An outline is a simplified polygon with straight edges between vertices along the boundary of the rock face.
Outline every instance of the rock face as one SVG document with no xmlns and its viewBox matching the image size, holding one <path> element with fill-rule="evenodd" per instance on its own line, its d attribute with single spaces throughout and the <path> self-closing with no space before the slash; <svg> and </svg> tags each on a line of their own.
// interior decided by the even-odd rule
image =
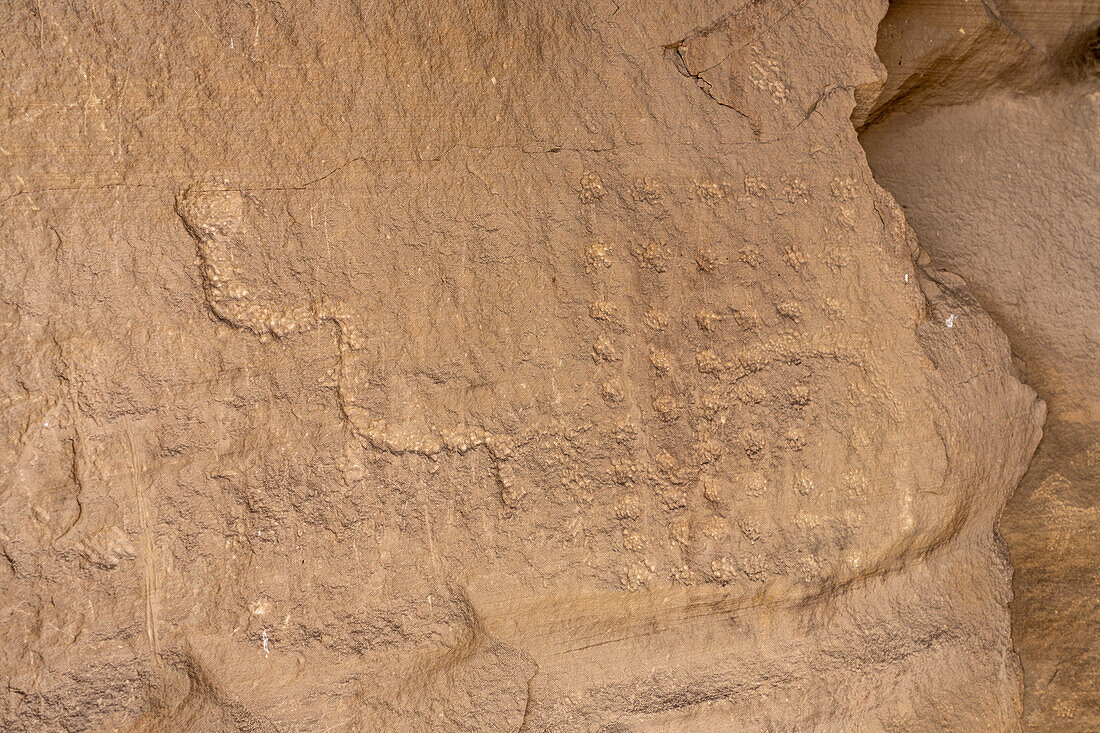
<svg viewBox="0 0 1100 733">
<path fill-rule="evenodd" d="M 1045 0 L 1041 3 L 1024 0 L 894 0 L 881 24 L 876 50 L 889 73 L 876 98 L 858 106 L 852 118 L 858 126 L 879 121 L 893 111 L 911 111 L 924 106 L 966 104 L 989 94 L 1041 92 L 1062 84 L 1069 77 L 1086 77 L 1100 52 L 1097 25 L 1100 21 L 1100 0 Z"/>
<path fill-rule="evenodd" d="M 1007 331 L 1014 350 L 1025 362 L 1027 380 L 1049 405 L 1047 425 L 1035 459 L 1001 522 L 1016 570 L 1012 610 L 1015 646 L 1021 656 L 1025 682 L 1024 721 L 1029 730 L 1100 730 L 1100 613 L 1095 602 L 1100 576 L 1095 560 L 1100 550 L 1100 441 L 1100 385 L 1095 375 L 1100 353 L 1100 302 L 1095 284 L 1100 262 L 1095 233 L 1100 227 L 1100 84 L 1095 79 L 1063 84 L 1031 99 L 997 94 L 972 104 L 891 116 L 861 135 L 878 180 L 896 194 L 935 261 L 965 276 L 976 297 Z"/>
<path fill-rule="evenodd" d="M 46 3 L 3 20 L 6 173 L 0 198 L 3 423 L 0 544 L 4 695 L 0 723 L 7 730 L 541 730 L 1014 729 L 1020 676 L 1008 633 L 1009 565 L 994 524 L 1037 443 L 1045 408 L 1015 374 L 1006 339 L 955 276 L 929 268 L 896 203 L 872 179 L 849 116 L 883 82 L 873 43 L 885 2 L 443 4 L 258 8 L 194 2 L 156 7 Z"/>
</svg>

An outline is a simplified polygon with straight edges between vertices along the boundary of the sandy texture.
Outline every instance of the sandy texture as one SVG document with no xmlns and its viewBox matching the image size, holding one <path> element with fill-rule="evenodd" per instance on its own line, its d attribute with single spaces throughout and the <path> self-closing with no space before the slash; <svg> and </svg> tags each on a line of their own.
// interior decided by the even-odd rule
<svg viewBox="0 0 1100 733">
<path fill-rule="evenodd" d="M 195 1 L 141 6 L 41 2 L 0 13 L 4 68 L 0 242 L 2 457 L 0 532 L 0 726 L 8 730 L 774 730 L 779 729 L 1010 730 L 1017 726 L 1020 680 L 1007 617 L 1010 567 L 993 525 L 1038 441 L 1044 406 L 1016 376 L 1006 339 L 955 276 L 913 264 L 921 253 L 894 200 L 873 182 L 849 116 L 884 78 L 873 49 L 884 2 L 617 3 L 246 6 Z"/>
<path fill-rule="evenodd" d="M 975 104 L 893 116 L 861 135 L 877 180 L 894 192 L 935 261 L 963 275 L 977 297 L 1009 335 L 1015 353 L 1026 363 L 1026 379 L 1050 406 L 1045 435 L 1032 465 L 1001 521 L 1016 572 L 1012 610 L 1016 648 L 1021 655 L 1025 681 L 1024 720 L 1030 730 L 1094 731 L 1100 729 L 1100 570 L 1095 562 L 1100 550 L 1100 297 L 1096 285 L 1100 270 L 1100 150 L 1100 82 L 1083 80 L 1032 98 L 995 96 Z"/>
</svg>

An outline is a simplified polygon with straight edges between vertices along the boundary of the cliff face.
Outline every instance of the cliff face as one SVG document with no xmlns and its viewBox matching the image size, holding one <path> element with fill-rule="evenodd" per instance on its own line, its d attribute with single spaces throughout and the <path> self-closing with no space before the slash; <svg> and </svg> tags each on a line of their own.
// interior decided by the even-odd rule
<svg viewBox="0 0 1100 733">
<path fill-rule="evenodd" d="M 1096 602 L 1100 573 L 1094 559 L 1100 552 L 1100 384 L 1094 375 L 1100 356 L 1100 307 L 1095 274 L 1100 268 L 1095 232 L 1100 226 L 1100 35 L 1100 1 L 1064 0 L 1047 3 L 995 2 L 974 3 L 903 0 L 892 3 L 880 27 L 876 49 L 891 75 L 860 138 L 877 180 L 896 196 L 934 262 L 964 277 L 978 300 L 1004 330 L 1032 385 L 1049 407 L 1044 435 L 1030 468 L 1006 508 L 1000 524 L 1014 565 L 1013 636 L 1023 672 L 1023 724 L 1026 730 L 1091 731 L 1100 729 L 1100 614 Z"/>
<path fill-rule="evenodd" d="M 0 332 L 4 471 L 0 491 L 2 727 L 14 730 L 436 730 L 1013 729 L 1019 713 L 1019 675 L 1008 632 L 1009 566 L 994 523 L 1038 442 L 1044 407 L 1014 373 L 1006 339 L 954 276 L 930 268 L 894 200 L 874 183 L 849 116 L 874 100 L 884 77 L 873 47 L 885 2 L 598 3 L 288 7 L 223 6 L 197 1 L 154 8 L 46 3 L 3 20 L 6 170 L 0 191 Z"/>
<path fill-rule="evenodd" d="M 874 98 L 859 106 L 854 117 L 857 126 L 883 121 L 894 112 L 911 112 L 927 107 L 969 104 L 989 95 L 1042 93 L 1063 85 L 1066 80 L 1090 76 L 1100 50 L 1096 27 L 1100 21 L 1100 0 L 1046 0 L 1040 4 L 1026 0 L 893 0 L 880 26 L 876 51 L 888 71 L 888 78 Z"/>
<path fill-rule="evenodd" d="M 1026 363 L 1026 377 L 1050 407 L 1044 436 L 1033 463 L 1006 510 L 1001 523 L 1015 569 L 1012 611 L 1015 645 L 1021 657 L 1025 682 L 1025 722 L 1030 730 L 1096 730 L 1100 725 L 1100 613 L 1094 604 L 1100 577 L 1095 561 L 1100 548 L 1100 442 L 1100 384 L 1095 376 L 1100 346 L 1100 305 L 1095 284 L 1100 258 L 1094 235 L 1100 223 L 1100 167 L 1098 159 L 1100 83 L 1089 80 L 1056 87 L 1030 99 L 998 94 L 970 104 L 893 116 L 867 130 L 861 137 L 878 180 L 896 194 L 935 261 L 964 276 L 977 297 L 1009 335 L 1013 350 Z"/>
</svg>

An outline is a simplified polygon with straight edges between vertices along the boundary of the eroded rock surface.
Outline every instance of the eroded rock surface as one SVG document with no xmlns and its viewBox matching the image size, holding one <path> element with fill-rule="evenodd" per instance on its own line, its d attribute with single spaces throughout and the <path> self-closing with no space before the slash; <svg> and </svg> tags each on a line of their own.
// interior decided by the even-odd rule
<svg viewBox="0 0 1100 733">
<path fill-rule="evenodd" d="M 1100 0 L 894 0 L 880 27 L 876 50 L 889 74 L 877 94 L 858 105 L 852 117 L 857 126 L 880 121 L 893 112 L 910 112 L 921 107 L 970 103 L 989 94 L 1001 94 L 1008 90 L 1018 93 L 1036 94 L 1061 85 L 1068 78 L 1089 77 L 1100 55 Z"/>
<path fill-rule="evenodd" d="M 873 182 L 849 116 L 884 77 L 872 50 L 884 2 L 810 3 L 329 6 L 312 10 L 191 3 L 154 8 L 44 3 L 3 20 L 6 171 L 0 203 L 4 464 L 0 526 L 5 694 L 0 719 L 8 730 L 438 730 L 1013 729 L 1019 712 L 1018 670 L 1008 634 L 1009 564 L 993 525 L 1038 441 L 1044 406 L 1016 377 L 1006 340 L 955 276 L 913 264 L 921 252 L 894 200 Z"/>
<path fill-rule="evenodd" d="M 1015 643 L 1024 671 L 1024 722 L 1029 730 L 1090 731 L 1100 729 L 1100 611 L 1100 570 L 1094 561 L 1100 551 L 1100 382 L 1096 377 L 1100 351 L 1100 302 L 1095 284 L 1100 262 L 1095 233 L 1100 227 L 1100 82 L 1088 81 L 1061 86 L 1031 99 L 999 94 L 971 104 L 892 116 L 861 136 L 879 181 L 896 194 L 935 261 L 965 276 L 975 295 L 1004 328 L 1026 368 L 1026 379 L 1050 406 L 1044 437 L 1034 461 L 1007 508 L 1001 524 L 1015 569 L 1012 611 Z"/>
</svg>

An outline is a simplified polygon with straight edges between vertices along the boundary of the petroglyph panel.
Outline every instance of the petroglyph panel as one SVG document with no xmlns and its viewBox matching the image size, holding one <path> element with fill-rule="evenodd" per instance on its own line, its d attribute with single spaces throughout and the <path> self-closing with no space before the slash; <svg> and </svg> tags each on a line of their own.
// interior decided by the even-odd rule
<svg viewBox="0 0 1100 733">
<path fill-rule="evenodd" d="M 835 286 L 858 239 L 831 219 L 835 200 L 873 210 L 870 193 L 836 195 L 836 180 L 794 160 L 781 173 L 739 186 L 693 173 L 586 171 L 565 183 L 570 199 L 523 202 L 535 221 L 568 218 L 568 225 L 502 243 L 491 225 L 500 204 L 471 194 L 472 204 L 486 207 L 443 239 L 421 226 L 382 221 L 365 237 L 326 239 L 323 227 L 301 228 L 309 207 L 293 194 L 243 191 L 224 184 L 195 184 L 180 193 L 176 209 L 198 246 L 205 299 L 212 315 L 259 339 L 312 338 L 335 357 L 335 400 L 355 441 L 365 450 L 459 462 L 483 473 L 514 531 L 561 522 L 562 511 L 577 514 L 572 531 L 590 532 L 612 521 L 616 537 L 608 547 L 620 586 L 635 591 L 656 582 L 734 584 L 746 588 L 779 578 L 810 584 L 843 574 L 913 538 L 914 511 L 951 512 L 958 501 L 938 492 L 944 473 L 943 448 L 932 441 L 921 445 L 940 458 L 900 477 L 889 461 L 909 434 L 927 432 L 927 416 L 898 411 L 920 374 L 881 370 L 887 344 L 844 325 L 839 297 L 855 309 L 863 304 Z M 357 188 L 375 188 L 368 176 L 351 176 L 324 197 L 327 212 L 354 212 Z M 304 270 L 291 253 L 296 250 L 332 255 Z M 570 446 L 551 461 L 561 467 L 546 472 L 548 445 Z M 879 425 L 873 437 L 836 425 Z M 551 541 L 544 553 L 571 562 Z M 904 297 L 905 279 L 890 289 Z M 810 548 L 840 547 L 823 555 Z"/>
<path fill-rule="evenodd" d="M 1013 374 L 1006 342 L 957 280 L 927 267 L 896 203 L 872 181 L 850 121 L 855 92 L 879 76 L 871 45 L 884 2 L 747 2 L 724 8 L 649 3 L 413 4 L 224 7 L 198 0 L 170 10 L 99 2 L 91 15 L 45 2 L 0 31 L 18 59 L 6 159 L 17 177 L 0 181 L 1 455 L 14 467 L 0 485 L 0 596 L 5 608 L 0 729 L 270 730 L 916 729 L 930 719 L 947 730 L 1010 724 L 1015 686 L 1005 617 L 1008 567 L 994 535 L 997 513 L 1034 443 L 1042 410 Z"/>
</svg>

